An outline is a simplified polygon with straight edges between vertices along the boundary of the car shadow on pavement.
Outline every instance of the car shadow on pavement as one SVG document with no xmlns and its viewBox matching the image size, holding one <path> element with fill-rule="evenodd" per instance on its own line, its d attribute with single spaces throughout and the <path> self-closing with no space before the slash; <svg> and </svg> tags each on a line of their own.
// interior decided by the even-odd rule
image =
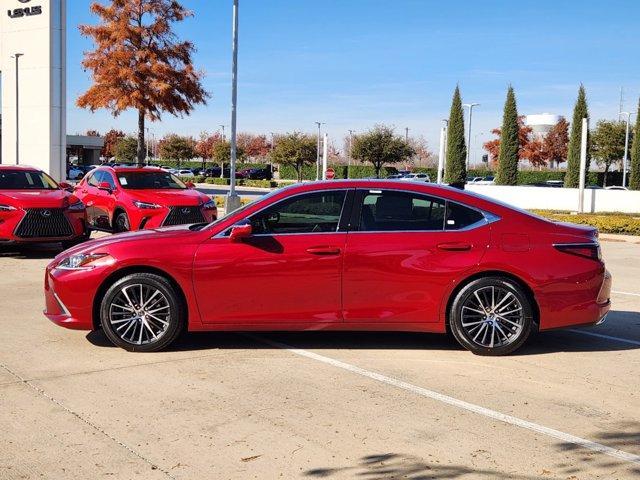
<svg viewBox="0 0 640 480">
<path fill-rule="evenodd" d="M 289 347 L 309 349 L 386 350 L 463 351 L 451 335 L 404 332 L 350 332 L 309 331 L 305 332 L 253 332 L 249 333 L 227 332 L 200 332 L 183 334 L 167 351 L 193 351 L 213 349 L 267 349 L 278 348 L 276 344 L 280 344 L 285 348 Z M 533 335 L 526 344 L 512 355 L 540 355 L 558 352 L 578 352 L 619 351 L 640 349 L 640 345 L 587 335 L 575 331 L 563 330 L 554 330 Z M 640 339 L 640 314 L 636 312 L 619 312 L 612 312 L 612 321 L 608 325 L 615 325 L 615 318 L 625 318 L 625 335 Z M 113 347 L 101 330 L 87 334 L 86 338 L 94 345 L 104 347 Z M 584 330 L 585 332 L 602 333 L 602 327 L 591 327 Z M 629 318 L 638 318 L 637 322 L 629 322 Z"/>
<path fill-rule="evenodd" d="M 502 472 L 492 469 L 475 468 L 462 465 L 444 465 L 435 459 L 428 461 L 418 457 L 393 453 L 385 453 L 364 456 L 359 459 L 356 464 L 340 467 L 314 468 L 303 472 L 304 476 L 311 479 L 332 478 L 364 478 L 372 480 L 403 479 L 415 480 L 438 479 L 481 478 L 492 479 L 535 480 L 541 478 L 540 475 L 521 475 L 510 472 Z"/>
<path fill-rule="evenodd" d="M 19 245 L 0 245 L 0 258 L 31 259 L 52 259 L 57 255 L 63 251 L 62 245 L 59 243 L 53 243 L 49 244 Z"/>
</svg>

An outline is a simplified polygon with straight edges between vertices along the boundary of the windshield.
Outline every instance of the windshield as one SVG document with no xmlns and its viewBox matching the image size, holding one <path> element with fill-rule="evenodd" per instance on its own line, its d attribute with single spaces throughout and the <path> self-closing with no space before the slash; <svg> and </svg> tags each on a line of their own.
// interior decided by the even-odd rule
<svg viewBox="0 0 640 480">
<path fill-rule="evenodd" d="M 175 176 L 168 172 L 155 172 L 157 171 L 145 172 L 138 171 L 134 172 L 118 172 L 117 177 L 122 188 L 127 189 L 185 189 L 188 187 Z"/>
<path fill-rule="evenodd" d="M 34 170 L 23 170 L 17 169 L 15 170 L 0 170 L 0 190 L 58 190 L 59 186 L 53 179 L 43 172 Z"/>
</svg>

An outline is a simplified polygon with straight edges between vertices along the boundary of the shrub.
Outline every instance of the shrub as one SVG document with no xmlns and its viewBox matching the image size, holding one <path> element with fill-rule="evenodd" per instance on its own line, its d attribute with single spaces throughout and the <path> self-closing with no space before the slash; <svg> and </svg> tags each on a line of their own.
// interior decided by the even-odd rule
<svg viewBox="0 0 640 480">
<path fill-rule="evenodd" d="M 209 177 L 205 179 L 205 183 L 215 185 L 229 185 L 229 179 L 217 178 L 213 178 Z"/>
</svg>

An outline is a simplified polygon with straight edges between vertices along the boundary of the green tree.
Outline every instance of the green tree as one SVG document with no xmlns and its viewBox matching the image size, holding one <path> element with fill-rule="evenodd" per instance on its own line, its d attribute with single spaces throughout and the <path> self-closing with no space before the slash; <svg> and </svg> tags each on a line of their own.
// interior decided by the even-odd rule
<svg viewBox="0 0 640 480">
<path fill-rule="evenodd" d="M 631 151 L 631 168 L 629 182 L 629 188 L 633 190 L 640 190 L 640 101 L 639 101 L 635 127 Z"/>
<path fill-rule="evenodd" d="M 394 130 L 388 126 L 378 125 L 371 130 L 363 134 L 357 135 L 354 139 L 351 151 L 351 157 L 364 163 L 368 162 L 373 165 L 376 173 L 376 177 L 379 178 L 382 167 L 387 164 L 394 164 L 412 157 L 415 153 L 414 148 L 401 137 L 395 135 Z"/>
<path fill-rule="evenodd" d="M 446 162 L 445 169 L 445 182 L 449 184 L 466 182 L 466 164 L 467 148 L 465 138 L 464 113 L 459 88 L 457 85 L 453 96 L 448 125 Z"/>
<path fill-rule="evenodd" d="M 604 186 L 607 186 L 607 176 L 611 167 L 615 162 L 620 164 L 625 152 L 626 122 L 601 120 L 597 124 L 596 128 L 591 135 L 591 155 L 599 165 L 604 166 Z"/>
<path fill-rule="evenodd" d="M 196 156 L 195 148 L 196 142 L 192 137 L 187 137 L 174 134 L 169 134 L 160 141 L 159 148 L 159 153 L 161 158 L 167 160 L 176 160 L 179 166 L 181 161 L 190 160 Z"/>
<path fill-rule="evenodd" d="M 118 161 L 123 162 L 133 162 L 137 159 L 138 139 L 132 136 L 126 136 L 118 139 L 115 145 L 114 151 L 115 157 Z"/>
<path fill-rule="evenodd" d="M 579 187 L 582 126 L 583 117 L 589 119 L 589 115 L 585 89 L 582 84 L 579 89 L 578 96 L 573 112 L 567 158 L 567 172 L 565 176 L 565 187 L 575 188 Z M 589 148 L 587 148 L 587 154 L 586 173 L 588 173 L 590 163 Z M 591 145 L 588 134 L 587 146 Z"/>
<path fill-rule="evenodd" d="M 317 153 L 317 142 L 314 136 L 305 134 L 298 132 L 293 132 L 278 137 L 273 149 L 269 155 L 272 162 L 281 165 L 290 165 L 296 170 L 298 182 L 302 181 L 303 165 L 315 162 Z"/>
<path fill-rule="evenodd" d="M 519 147 L 519 130 L 517 106 L 514 90 L 512 86 L 509 86 L 504 107 L 503 122 L 501 130 L 501 137 L 498 161 L 499 162 L 496 176 L 495 183 L 501 185 L 517 185 L 518 177 Z"/>
<path fill-rule="evenodd" d="M 229 164 L 231 156 L 231 146 L 229 141 L 219 141 L 214 144 L 212 151 L 213 155 L 212 157 L 221 167 L 225 164 Z M 236 159 L 241 163 L 246 158 L 246 154 L 243 148 L 237 145 L 236 155 Z"/>
</svg>

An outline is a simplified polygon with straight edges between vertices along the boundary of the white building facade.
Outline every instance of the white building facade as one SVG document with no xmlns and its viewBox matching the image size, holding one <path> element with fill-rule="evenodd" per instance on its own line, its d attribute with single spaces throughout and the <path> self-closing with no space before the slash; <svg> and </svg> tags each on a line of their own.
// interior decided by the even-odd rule
<svg viewBox="0 0 640 480">
<path fill-rule="evenodd" d="M 59 180 L 64 179 L 66 172 L 66 0 L 2 0 L 3 8 L 0 14 L 0 69 L 2 73 L 2 163 L 28 165 L 40 168 Z M 18 82 L 16 86 L 16 70 L 18 74 Z M 18 133 L 15 125 L 19 125 Z M 16 63 L 16 53 L 19 57 Z"/>
</svg>

